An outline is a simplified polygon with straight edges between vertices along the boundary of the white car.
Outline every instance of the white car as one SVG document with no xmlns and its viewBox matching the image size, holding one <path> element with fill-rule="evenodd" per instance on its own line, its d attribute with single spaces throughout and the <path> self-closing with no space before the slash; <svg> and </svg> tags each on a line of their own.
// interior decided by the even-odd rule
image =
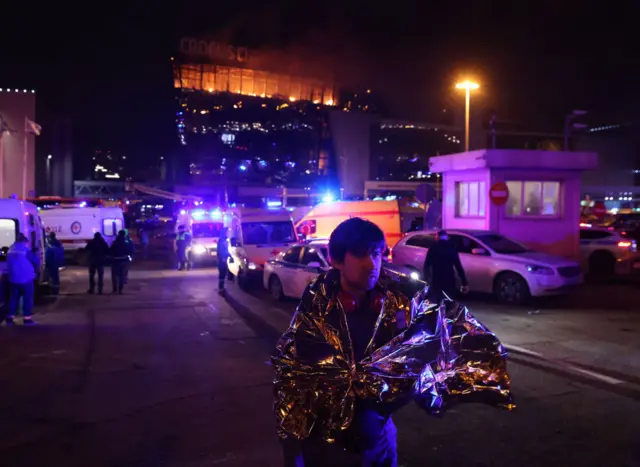
<svg viewBox="0 0 640 467">
<path fill-rule="evenodd" d="M 330 269 L 328 249 L 328 240 L 315 240 L 303 245 L 295 245 L 288 250 L 279 254 L 274 258 L 266 262 L 264 267 L 263 282 L 264 287 L 270 291 L 274 299 L 280 300 L 286 297 L 300 298 L 308 285 L 321 273 Z M 426 285 L 422 282 L 414 271 L 386 263 L 383 267 L 387 273 L 395 276 L 401 284 L 401 289 L 406 295 L 411 296 Z"/>
<path fill-rule="evenodd" d="M 582 270 L 578 263 L 561 257 L 534 251 L 500 234 L 489 231 L 471 230 L 447 230 L 450 241 L 454 243 L 467 277 L 471 291 L 495 294 L 500 301 L 507 303 L 523 303 L 531 296 L 546 296 L 563 294 L 583 282 Z M 409 233 L 392 248 L 392 260 L 393 264 L 410 268 L 417 272 L 422 273 L 428 248 L 434 244 L 436 231 L 422 231 Z"/>
<path fill-rule="evenodd" d="M 593 227 L 588 224 L 581 224 L 580 233 L 580 245 L 581 261 L 587 273 L 604 278 L 609 278 L 617 274 L 622 275 L 640 271 L 640 254 L 638 250 L 636 241 L 625 233 L 612 231 L 604 228 Z"/>
</svg>

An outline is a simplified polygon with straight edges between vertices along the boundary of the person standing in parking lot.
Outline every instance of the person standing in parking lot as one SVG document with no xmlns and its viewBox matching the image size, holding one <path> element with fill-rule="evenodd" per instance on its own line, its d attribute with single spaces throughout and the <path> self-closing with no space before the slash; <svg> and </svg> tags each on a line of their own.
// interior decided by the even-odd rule
<svg viewBox="0 0 640 467">
<path fill-rule="evenodd" d="M 28 239 L 24 234 L 19 233 L 14 244 L 9 249 L 7 253 L 7 266 L 8 272 L 10 293 L 9 304 L 9 310 L 5 320 L 7 324 L 13 324 L 15 316 L 18 310 L 19 302 L 21 296 L 23 301 L 23 324 L 28 325 L 33 324 L 32 313 L 34 298 L 36 274 L 40 267 L 40 260 L 34 251 L 30 248 Z"/>
<path fill-rule="evenodd" d="M 51 292 L 52 295 L 58 295 L 60 290 L 60 269 L 64 264 L 64 249 L 60 241 L 56 237 L 55 233 L 51 232 L 48 237 L 45 253 L 45 265 L 50 280 Z"/>
<path fill-rule="evenodd" d="M 436 243 L 429 248 L 423 268 L 423 276 L 429 285 L 429 292 L 428 296 L 429 300 L 436 302 L 441 301 L 445 296 L 452 298 L 456 290 L 456 280 L 455 273 L 456 271 L 462 283 L 461 291 L 466 294 L 469 289 L 465 272 L 454 244 L 450 242 L 446 230 L 440 230 L 436 235 Z"/>
<path fill-rule="evenodd" d="M 89 288 L 88 293 L 93 294 L 95 290 L 95 277 L 97 273 L 98 282 L 97 284 L 98 294 L 102 294 L 103 288 L 104 269 L 106 262 L 106 258 L 109 251 L 109 246 L 100 233 L 96 232 L 93 239 L 88 242 L 86 249 L 89 254 Z"/>
<path fill-rule="evenodd" d="M 191 237 L 189 233 L 184 225 L 180 225 L 178 228 L 178 233 L 176 236 L 175 245 L 175 249 L 178 261 L 178 270 L 190 270 L 191 266 L 188 256 L 188 249 L 191 243 Z"/>
<path fill-rule="evenodd" d="M 227 235 L 228 227 L 223 227 L 220 232 L 220 235 L 217 244 L 217 265 L 219 273 L 219 286 L 218 290 L 220 294 L 225 294 L 225 282 L 228 272 L 228 265 L 227 263 L 230 257 Z"/>
<path fill-rule="evenodd" d="M 133 246 L 132 242 L 127 241 L 126 232 L 121 230 L 112 244 L 110 248 L 110 252 L 112 257 L 111 273 L 112 275 L 113 293 L 123 294 L 123 288 L 126 282 L 128 265 L 131 260 L 130 255 L 133 255 Z"/>
</svg>

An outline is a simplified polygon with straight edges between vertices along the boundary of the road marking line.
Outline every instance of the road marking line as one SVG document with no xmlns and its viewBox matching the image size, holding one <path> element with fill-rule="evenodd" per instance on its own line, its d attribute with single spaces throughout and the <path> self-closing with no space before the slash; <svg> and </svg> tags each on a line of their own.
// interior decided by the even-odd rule
<svg viewBox="0 0 640 467">
<path fill-rule="evenodd" d="M 520 353 L 538 357 L 543 358 L 542 354 L 525 348 L 509 344 L 504 344 L 504 347 L 508 350 L 512 350 Z"/>
<path fill-rule="evenodd" d="M 504 344 L 504 347 L 508 350 L 513 350 L 514 352 L 537 357 L 548 362 L 553 363 L 560 366 L 575 372 L 578 372 L 609 384 L 616 385 L 624 383 L 625 382 L 603 374 L 588 370 L 582 368 L 560 360 L 556 361 L 550 360 L 546 358 L 540 353 L 518 346 Z"/>
<path fill-rule="evenodd" d="M 600 380 L 609 384 L 617 385 L 623 383 L 623 381 L 614 378 L 598 373 L 587 370 L 568 364 L 565 365 L 574 371 L 576 371 L 592 377 Z"/>
</svg>

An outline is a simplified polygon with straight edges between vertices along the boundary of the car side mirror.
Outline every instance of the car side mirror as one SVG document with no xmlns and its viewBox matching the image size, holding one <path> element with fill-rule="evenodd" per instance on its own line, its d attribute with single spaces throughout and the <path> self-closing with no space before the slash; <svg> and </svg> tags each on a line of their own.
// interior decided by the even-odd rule
<svg viewBox="0 0 640 467">
<path fill-rule="evenodd" d="M 483 256 L 488 256 L 489 254 L 487 250 L 483 248 L 473 248 L 471 252 L 472 255 Z"/>
<path fill-rule="evenodd" d="M 316 261 L 312 261 L 307 264 L 308 269 L 309 268 L 322 268 L 322 264 L 320 262 Z"/>
<path fill-rule="evenodd" d="M 237 247 L 238 245 L 237 239 L 236 237 L 232 237 L 229 242 L 232 247 Z"/>
</svg>

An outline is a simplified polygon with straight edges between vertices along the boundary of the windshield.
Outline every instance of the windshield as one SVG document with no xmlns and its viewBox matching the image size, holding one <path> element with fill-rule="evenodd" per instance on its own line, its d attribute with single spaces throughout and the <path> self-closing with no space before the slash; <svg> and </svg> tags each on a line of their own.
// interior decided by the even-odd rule
<svg viewBox="0 0 640 467">
<path fill-rule="evenodd" d="M 193 223 L 192 227 L 193 238 L 218 238 L 223 224 L 222 222 L 218 223 Z"/>
<path fill-rule="evenodd" d="M 17 224 L 16 220 L 12 219 L 0 219 L 0 247 L 1 251 L 0 256 L 0 261 L 6 261 L 6 250 L 16 241 Z"/>
<path fill-rule="evenodd" d="M 297 240 L 294 231 L 292 221 L 276 221 L 274 222 L 260 222 L 242 223 L 243 244 L 248 245 L 255 245 L 293 242 Z"/>
<path fill-rule="evenodd" d="M 495 234 L 487 234 L 483 235 L 478 235 L 477 238 L 484 243 L 492 250 L 499 254 L 516 254 L 528 252 L 530 250 L 520 244 L 501 235 Z"/>
</svg>

